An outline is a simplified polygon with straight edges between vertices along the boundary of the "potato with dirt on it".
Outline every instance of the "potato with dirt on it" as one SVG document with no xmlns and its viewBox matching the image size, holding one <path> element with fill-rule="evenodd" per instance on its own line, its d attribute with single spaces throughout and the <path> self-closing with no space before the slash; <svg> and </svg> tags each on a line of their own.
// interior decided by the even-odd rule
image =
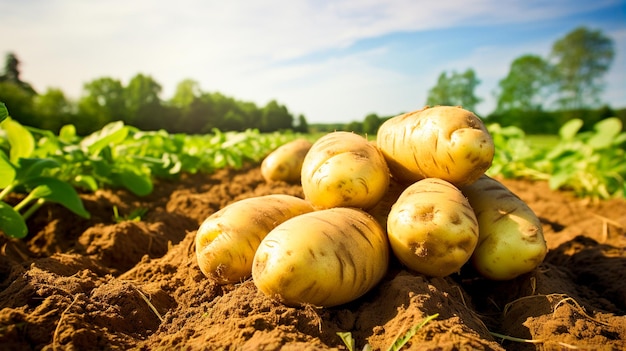
<svg viewBox="0 0 626 351">
<path fill-rule="evenodd" d="M 478 241 L 478 223 L 474 212 L 469 203 L 458 188 L 446 181 L 436 178 L 426 178 L 415 183 L 405 189 L 390 210 L 387 220 L 387 232 L 392 250 L 398 259 L 406 266 L 412 270 L 429 276 L 440 277 L 446 276 L 459 271 L 464 264 L 470 259 Z"/>
<path fill-rule="evenodd" d="M 305 200 L 294 196 L 279 194 L 274 194 L 244 199 L 232 203 L 211 215 L 201 224 L 196 234 L 195 241 L 196 258 L 201 271 L 206 276 L 219 284 L 224 284 L 240 282 L 250 276 L 254 255 L 262 239 L 279 224 L 293 217 L 313 211 L 312 206 Z"/>
<path fill-rule="evenodd" d="M 390 255 L 387 238 L 382 229 L 375 219 L 362 210 L 353 208 L 332 208 L 308 213 L 292 218 L 279 225 L 264 238 L 255 255 L 252 272 L 253 281 L 259 290 L 268 296 L 290 306 L 311 305 L 322 307 L 336 306 L 355 300 L 367 292 L 379 282 L 387 271 Z"/>
<path fill-rule="evenodd" d="M 313 144 L 307 139 L 296 139 L 277 148 L 264 158 L 261 165 L 261 171 L 262 175 L 267 182 L 276 181 L 283 181 L 295 184 L 300 182 L 302 165 L 304 158 Z"/>
<path fill-rule="evenodd" d="M 542 263 L 547 253 L 547 245 L 544 239 L 542 226 L 537 216 L 528 205 L 501 183 L 495 179 L 484 175 L 472 184 L 461 188 L 462 192 L 466 195 L 477 216 L 479 227 L 479 237 L 477 246 L 471 259 L 472 264 L 479 273 L 485 277 L 494 280 L 509 280 L 533 270 Z"/>
<path fill-rule="evenodd" d="M 460 107 L 446 106 L 436 106 L 395 116 L 384 122 L 379 128 L 376 141 L 379 148 L 383 153 L 393 176 L 404 182 L 411 183 L 426 178 L 440 178 L 458 186 L 469 184 L 479 178 L 492 164 L 495 148 L 492 138 L 482 121 L 473 113 Z"/>
<path fill-rule="evenodd" d="M 374 206 L 383 196 L 387 190 L 390 179 L 389 170 L 382 154 L 375 145 L 367 141 L 364 137 L 354 133 L 341 131 L 327 134 L 318 139 L 313 145 L 305 157 L 302 167 L 301 178 L 302 188 L 306 199 L 310 201 L 316 209 L 326 209 L 336 207 L 354 207 L 364 209 L 368 209 Z"/>
</svg>

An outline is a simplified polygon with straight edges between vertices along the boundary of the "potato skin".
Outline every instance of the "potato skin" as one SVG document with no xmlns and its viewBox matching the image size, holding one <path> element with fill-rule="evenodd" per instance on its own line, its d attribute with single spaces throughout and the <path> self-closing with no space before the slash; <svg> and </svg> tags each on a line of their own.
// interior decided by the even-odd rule
<svg viewBox="0 0 626 351">
<path fill-rule="evenodd" d="M 386 236 L 377 221 L 363 210 L 352 208 L 331 208 L 301 215 L 284 222 L 269 233 L 261 243 L 254 258 L 252 273 L 253 281 L 260 291 L 270 297 L 290 306 L 311 305 L 325 307 L 340 305 L 354 300 L 363 295 L 377 284 L 385 274 L 388 268 L 390 253 Z"/>
<path fill-rule="evenodd" d="M 458 188 L 446 181 L 436 178 L 426 178 L 415 183 L 405 189 L 389 212 L 387 223 L 387 232 L 392 250 L 400 261 L 409 268 L 415 271 L 429 276 L 442 277 L 459 271 L 464 264 L 470 259 L 478 241 L 478 223 L 474 212 L 469 203 Z"/>
<path fill-rule="evenodd" d="M 263 159 L 261 166 L 261 171 L 262 175 L 267 182 L 276 181 L 283 181 L 294 184 L 300 183 L 302 163 L 312 144 L 309 140 L 303 139 L 296 139 L 279 147 Z"/>
<path fill-rule="evenodd" d="M 444 179 L 458 187 L 474 182 L 491 166 L 495 149 L 493 141 L 483 122 L 473 113 L 460 107 L 446 106 L 438 106 L 415 111 L 393 117 L 384 122 L 378 130 L 376 142 L 386 159 L 392 175 L 401 181 L 411 183 L 428 177 Z"/>
<path fill-rule="evenodd" d="M 484 277 L 494 280 L 509 280 L 535 269 L 544 259 L 547 253 L 547 245 L 544 238 L 541 223 L 530 207 L 500 182 L 483 174 L 475 183 L 462 188 L 477 216 L 479 227 L 479 240 L 471 260 L 474 267 Z"/>
<path fill-rule="evenodd" d="M 326 209 L 336 207 L 353 207 L 368 209 L 374 206 L 385 194 L 389 185 L 389 169 L 382 154 L 375 145 L 369 142 L 362 136 L 348 132 L 333 132 L 323 136 L 314 143 L 304 159 L 301 175 L 302 188 L 306 199 L 310 201 L 316 209 Z"/>
<path fill-rule="evenodd" d="M 203 222 L 196 233 L 195 242 L 196 258 L 201 271 L 207 277 L 219 284 L 225 284 L 239 282 L 250 276 L 255 252 L 262 239 L 279 224 L 291 218 L 314 210 L 307 201 L 294 196 L 278 194 L 273 194 L 245 199 L 232 203 L 211 215 Z"/>
</svg>

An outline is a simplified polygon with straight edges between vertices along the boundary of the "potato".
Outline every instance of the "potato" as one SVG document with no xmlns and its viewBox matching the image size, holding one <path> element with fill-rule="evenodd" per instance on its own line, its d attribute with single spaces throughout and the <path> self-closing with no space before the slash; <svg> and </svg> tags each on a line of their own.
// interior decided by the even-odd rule
<svg viewBox="0 0 626 351">
<path fill-rule="evenodd" d="M 275 194 L 244 199 L 233 203 L 216 212 L 203 221 L 196 234 L 195 241 L 196 257 L 202 273 L 219 284 L 239 282 L 249 277 L 251 273 L 253 257 L 262 239 L 279 224 L 292 217 L 313 211 L 312 206 L 306 201 L 295 196 Z"/>
<path fill-rule="evenodd" d="M 366 293 L 380 281 L 387 271 L 390 253 L 386 236 L 377 221 L 363 210 L 352 208 L 330 208 L 297 216 L 279 225 L 263 239 L 254 257 L 252 273 L 253 281 L 260 291 L 270 297 L 290 306 L 311 305 L 325 307 L 340 305 L 354 300 Z"/>
<path fill-rule="evenodd" d="M 265 180 L 269 182 L 274 181 L 284 181 L 290 183 L 300 183 L 301 171 L 303 161 L 312 144 L 309 140 L 303 139 L 296 139 L 279 147 L 263 159 L 261 166 L 261 173 Z"/>
<path fill-rule="evenodd" d="M 387 221 L 387 234 L 393 251 L 398 259 L 409 268 L 415 271 L 429 276 L 442 277 L 459 271 L 462 266 L 469 260 L 477 244 L 479 231 L 477 219 L 473 210 L 468 202 L 459 189 L 447 181 L 436 178 L 426 178 L 415 183 L 405 189 L 391 209 Z"/>
<path fill-rule="evenodd" d="M 374 145 L 361 136 L 350 132 L 333 132 L 323 136 L 316 141 L 307 154 L 302 165 L 301 179 L 303 191 L 306 199 L 310 201 L 316 209 L 326 209 L 334 207 L 353 207 L 368 209 L 374 206 L 383 196 L 387 190 L 389 183 L 389 170 L 382 154 Z"/>
<path fill-rule="evenodd" d="M 479 178 L 491 165 L 495 150 L 493 140 L 481 120 L 473 113 L 460 107 L 444 106 L 437 106 L 408 113 L 393 117 L 384 122 L 378 130 L 376 142 L 386 159 L 392 175 L 401 181 L 412 183 L 423 178 L 439 178 L 452 183 L 457 187 L 469 184 Z"/>
<path fill-rule="evenodd" d="M 471 259 L 472 264 L 480 274 L 487 278 L 495 280 L 508 280 L 533 270 L 544 260 L 547 250 L 540 221 L 530 207 L 500 182 L 484 175 L 474 183 L 461 189 L 468 199 L 477 216 L 479 227 L 479 238 L 477 246 Z"/>
</svg>

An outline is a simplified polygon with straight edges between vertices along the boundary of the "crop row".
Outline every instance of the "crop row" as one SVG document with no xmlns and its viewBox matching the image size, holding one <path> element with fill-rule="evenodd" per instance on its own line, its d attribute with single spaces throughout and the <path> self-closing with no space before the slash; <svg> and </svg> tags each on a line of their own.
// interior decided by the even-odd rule
<svg viewBox="0 0 626 351">
<path fill-rule="evenodd" d="M 46 202 L 59 203 L 78 215 L 88 217 L 77 191 L 94 191 L 101 188 L 124 188 L 139 196 L 147 195 L 152 191 L 154 179 L 174 178 L 182 173 L 212 172 L 225 167 L 240 168 L 245 162 L 258 162 L 271 151 L 298 136 L 291 133 L 261 133 L 257 130 L 249 130 L 242 132 L 222 132 L 215 130 L 210 134 L 202 135 L 170 134 L 164 131 L 142 131 L 119 122 L 114 122 L 85 137 L 78 136 L 73 125 L 63 126 L 58 135 L 49 131 L 23 126 L 9 117 L 5 107 L 0 104 L 0 199 L 0 231 L 14 237 L 23 237 L 27 235 L 26 219 Z M 18 204 L 10 205 L 5 201 L 11 193 L 26 194 Z"/>
<path fill-rule="evenodd" d="M 26 219 L 46 202 L 57 202 L 82 217 L 89 217 L 78 195 L 78 191 L 94 191 L 100 188 L 125 188 L 137 195 L 147 195 L 152 191 L 154 179 L 173 178 L 182 173 L 212 172 L 225 167 L 240 168 L 245 162 L 259 162 L 272 150 L 300 136 L 292 133 L 260 133 L 257 129 L 240 132 L 222 132 L 217 130 L 205 135 L 171 134 L 164 131 L 143 131 L 119 122 L 114 122 L 85 137 L 78 136 L 73 125 L 65 125 L 57 135 L 49 131 L 23 126 L 9 117 L 5 105 L 0 104 L 0 231 L 14 237 L 23 237 L 27 235 Z M 553 189 L 573 190 L 578 196 L 599 199 L 626 197 L 626 166 L 624 151 L 626 144 L 626 134 L 617 118 L 608 118 L 596 124 L 592 132 L 579 133 L 583 121 L 574 119 L 561 127 L 558 143 L 549 147 L 535 147 L 519 128 L 492 124 L 487 126 L 497 150 L 488 174 L 501 177 L 547 180 Z M 22 194 L 19 203 L 11 205 L 5 201 L 12 192 Z"/>
</svg>

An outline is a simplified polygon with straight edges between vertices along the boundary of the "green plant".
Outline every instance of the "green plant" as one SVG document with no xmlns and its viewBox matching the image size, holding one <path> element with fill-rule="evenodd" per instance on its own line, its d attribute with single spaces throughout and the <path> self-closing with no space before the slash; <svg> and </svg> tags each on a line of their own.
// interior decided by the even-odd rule
<svg viewBox="0 0 626 351">
<path fill-rule="evenodd" d="M 520 128 L 512 127 L 502 127 L 497 124 L 488 125 L 488 128 L 493 137 L 496 151 L 491 168 L 487 171 L 488 175 L 510 178 L 520 178 L 548 181 L 551 188 L 555 190 L 570 190 L 580 197 L 596 199 L 606 199 L 616 197 L 626 197 L 626 169 L 625 156 L 626 136 L 621 121 L 617 118 L 607 118 L 595 124 L 592 131 L 580 132 L 583 123 L 581 119 L 572 119 L 560 127 L 558 143 L 545 146 L 533 146 Z"/>
<path fill-rule="evenodd" d="M 146 214 L 148 210 L 147 208 L 139 208 L 132 210 L 129 214 L 125 215 L 120 215 L 119 210 L 117 206 L 113 206 L 113 218 L 116 223 L 119 223 L 127 221 L 134 221 L 136 222 L 141 221 Z"/>
<path fill-rule="evenodd" d="M 432 320 L 437 318 L 439 315 L 438 313 L 428 316 L 423 320 L 419 323 L 411 328 L 403 335 L 395 340 L 395 341 L 388 349 L 388 351 L 398 351 L 409 342 L 412 337 L 425 325 Z M 349 351 L 354 351 L 356 347 L 356 343 L 352 336 L 351 332 L 337 332 L 337 334 L 346 346 Z M 367 351 L 372 350 L 371 345 L 367 344 L 363 347 L 363 351 Z"/>
<path fill-rule="evenodd" d="M 553 149 L 547 153 L 538 168 L 546 173 L 550 174 L 549 183 L 552 189 L 572 189 L 578 196 L 596 198 L 626 197 L 626 185 L 624 181 L 626 177 L 626 156 L 624 150 L 626 143 L 626 132 L 622 132 L 622 122 L 617 118 L 607 118 L 596 123 L 590 132 L 578 132 L 584 123 L 579 119 L 571 120 L 562 126 L 559 132 L 562 141 Z"/>
<path fill-rule="evenodd" d="M 49 170 L 59 167 L 59 163 L 52 159 L 32 157 L 35 146 L 34 138 L 27 129 L 9 117 L 6 108 L 3 103 L 0 107 L 0 116 L 2 120 L 0 127 L 5 134 L 8 141 L 9 151 L 8 156 L 4 149 L 0 149 L 0 202 L 0 230 L 10 237 L 24 238 L 28 232 L 26 220 L 44 204 L 48 202 L 58 203 L 82 217 L 89 218 L 89 214 L 85 209 L 77 192 L 69 183 L 49 175 Z M 21 193 L 26 194 L 18 203 L 12 206 L 5 201 L 10 193 Z"/>
<path fill-rule="evenodd" d="M 77 135 L 74 125 L 63 126 L 57 135 L 50 131 L 24 126 L 11 118 L 4 104 L 0 102 L 0 202 L 0 228 L 5 234 L 20 238 L 27 235 L 26 219 L 46 202 L 57 202 L 83 217 L 88 217 L 76 190 L 93 191 L 103 188 L 125 188 L 139 197 L 152 192 L 155 179 L 176 177 L 182 173 L 211 172 L 225 167 L 240 168 L 247 162 L 259 162 L 274 149 L 301 136 L 293 133 L 278 133 L 264 134 L 255 129 L 242 132 L 224 132 L 213 130 L 211 134 L 199 135 L 171 134 L 164 131 L 141 131 L 120 121 L 109 123 L 101 129 L 84 137 Z M 5 201 L 10 193 L 21 193 L 26 195 L 18 204 L 10 205 Z M 132 218 L 141 218 L 142 214 L 136 213 Z M 121 221 L 125 218 L 114 216 Z"/>
</svg>

